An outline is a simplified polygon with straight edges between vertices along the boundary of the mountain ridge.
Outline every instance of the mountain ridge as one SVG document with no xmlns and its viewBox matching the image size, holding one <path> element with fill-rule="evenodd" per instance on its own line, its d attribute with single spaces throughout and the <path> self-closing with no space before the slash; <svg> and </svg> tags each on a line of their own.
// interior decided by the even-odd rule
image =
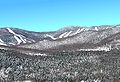
<svg viewBox="0 0 120 82">
<path fill-rule="evenodd" d="M 120 25 L 102 25 L 100 26 L 93 26 L 90 28 L 86 28 L 78 26 L 74 26 L 66 27 L 60 29 L 56 31 L 48 32 L 34 32 L 20 29 L 14 28 L 0 28 L 0 45 L 11 46 L 15 46 L 19 48 L 27 48 L 41 50 L 46 50 L 53 49 L 64 50 L 65 48 L 60 46 L 66 46 L 66 48 L 70 47 L 67 45 L 73 45 L 73 44 L 77 46 L 78 45 L 83 45 L 78 48 L 80 49 L 88 48 L 84 46 L 91 45 L 93 45 L 94 46 L 90 48 L 105 47 L 112 46 L 112 47 L 120 43 L 114 43 L 114 38 L 111 38 L 112 43 L 108 43 L 107 41 L 104 45 L 102 43 L 106 42 L 104 40 L 108 41 L 107 40 L 107 38 L 112 36 L 112 37 L 116 36 L 120 37 L 117 35 L 116 34 L 120 32 Z M 63 48 L 63 49 L 59 49 L 61 48 L 59 47 Z M 83 46 L 85 47 L 82 47 Z M 71 49 L 72 51 L 72 48 Z"/>
</svg>

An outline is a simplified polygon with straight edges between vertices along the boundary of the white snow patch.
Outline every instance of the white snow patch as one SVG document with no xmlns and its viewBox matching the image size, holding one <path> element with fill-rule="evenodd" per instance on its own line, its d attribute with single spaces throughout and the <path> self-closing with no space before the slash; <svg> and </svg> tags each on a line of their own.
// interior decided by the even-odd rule
<svg viewBox="0 0 120 82">
<path fill-rule="evenodd" d="M 22 35 L 17 34 L 12 30 L 9 28 L 6 29 L 11 33 L 14 34 L 14 37 L 17 41 L 19 45 L 21 42 L 26 43 L 26 41 L 20 36 Z"/>
<path fill-rule="evenodd" d="M 7 45 L 5 44 L 0 42 L 0 45 Z"/>
<path fill-rule="evenodd" d="M 12 45 L 17 45 L 15 44 L 10 42 L 9 44 Z"/>
<path fill-rule="evenodd" d="M 77 49 L 77 51 L 107 51 L 105 52 L 112 50 L 110 48 L 106 47 L 99 47 L 95 49 Z"/>
<path fill-rule="evenodd" d="M 81 82 L 85 82 L 83 79 Z"/>
<path fill-rule="evenodd" d="M 43 54 L 41 53 L 29 53 L 29 55 L 30 55 L 34 56 L 32 55 L 43 56 L 47 56 L 44 52 Z"/>
<path fill-rule="evenodd" d="M 73 32 L 71 31 L 67 33 L 64 37 L 67 37 Z"/>
<path fill-rule="evenodd" d="M 45 35 L 51 38 L 51 39 L 55 40 L 58 39 L 53 37 L 53 36 L 47 34 Z"/>
<path fill-rule="evenodd" d="M 2 39 L 0 39 L 0 42 L 4 43 Z"/>
<path fill-rule="evenodd" d="M 100 72 L 103 73 L 103 70 L 101 68 Z"/>
<path fill-rule="evenodd" d="M 95 27 L 95 30 L 98 31 L 98 29 L 99 28 Z"/>
<path fill-rule="evenodd" d="M 82 32 L 86 29 L 84 28 L 80 29 L 78 29 L 78 30 L 70 34 L 69 36 L 72 36 Z"/>
<path fill-rule="evenodd" d="M 43 56 L 48 56 L 45 54 L 38 53 L 34 55 L 40 56 L 38 55 Z"/>
<path fill-rule="evenodd" d="M 84 29 L 83 27 L 82 29 L 78 29 L 76 32 L 72 33 L 73 31 L 66 32 L 60 35 L 59 38 L 61 38 L 71 36 L 75 35 L 85 30 Z"/>
<path fill-rule="evenodd" d="M 33 82 L 29 80 L 25 80 L 27 81 L 22 81 L 25 82 Z"/>
<path fill-rule="evenodd" d="M 83 28 L 79 31 L 77 32 L 79 33 L 85 30 L 85 28 Z"/>
<path fill-rule="evenodd" d="M 16 36 L 13 37 L 17 40 L 17 41 L 19 45 L 22 41 Z"/>
<path fill-rule="evenodd" d="M 26 43 L 26 41 L 21 37 L 22 36 L 17 34 L 17 36 L 21 39 L 23 43 Z"/>
<path fill-rule="evenodd" d="M 79 29 L 73 34 L 77 34 L 81 32 L 82 30 L 83 29 Z"/>
<path fill-rule="evenodd" d="M 86 29 L 84 28 L 80 29 L 79 29 L 72 35 L 76 35 L 76 34 L 80 33 Z"/>
<path fill-rule="evenodd" d="M 6 29 L 11 33 L 15 35 L 17 33 L 14 32 L 9 28 Z"/>
<path fill-rule="evenodd" d="M 59 38 L 63 38 L 67 33 L 67 32 L 64 33 L 59 36 Z"/>
<path fill-rule="evenodd" d="M 0 45 L 6 45 L 2 39 L 0 39 Z"/>
</svg>

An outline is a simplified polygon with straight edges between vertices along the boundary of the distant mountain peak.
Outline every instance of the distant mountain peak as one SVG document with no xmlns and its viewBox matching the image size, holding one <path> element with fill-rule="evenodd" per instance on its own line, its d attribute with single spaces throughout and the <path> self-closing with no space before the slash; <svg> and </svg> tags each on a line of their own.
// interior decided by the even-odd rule
<svg viewBox="0 0 120 82">
<path fill-rule="evenodd" d="M 65 27 L 53 32 L 34 32 L 20 29 L 14 28 L 8 28 L 10 27 L 5 28 L 1 28 L 0 31 L 0 45 L 11 46 L 21 46 L 29 48 L 45 49 L 50 48 L 61 46 L 64 48 L 63 46 L 69 45 L 81 47 L 86 48 L 86 46 L 90 45 L 91 47 L 95 46 L 99 44 L 101 46 L 105 46 L 106 44 L 110 44 L 110 41 L 113 46 L 113 42 L 115 45 L 115 41 L 112 39 L 115 39 L 114 36 L 117 37 L 117 43 L 119 40 L 119 34 L 116 33 L 118 33 L 120 32 L 120 25 L 102 25 L 100 26 L 84 27 L 79 26 L 75 26 Z M 113 36 L 112 37 L 112 38 L 109 37 Z M 84 45 L 84 46 L 82 45 L 83 43 Z M 81 46 L 78 46 L 79 44 Z M 118 34 L 116 35 L 114 34 Z M 75 45 L 73 45 L 74 43 Z M 76 45 L 77 43 L 78 45 Z M 97 47 L 99 47 L 98 45 Z"/>
</svg>

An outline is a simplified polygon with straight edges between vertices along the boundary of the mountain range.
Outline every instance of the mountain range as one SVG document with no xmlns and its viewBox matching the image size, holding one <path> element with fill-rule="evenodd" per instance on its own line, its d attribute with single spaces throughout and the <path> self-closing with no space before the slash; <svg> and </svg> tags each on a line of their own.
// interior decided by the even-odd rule
<svg viewBox="0 0 120 82">
<path fill-rule="evenodd" d="M 62 28 L 56 31 L 48 32 L 36 32 L 28 31 L 16 28 L 1 28 L 0 31 L 0 82 L 119 82 L 120 69 L 120 25 L 104 25 L 100 26 L 85 27 L 75 26 L 71 26 Z"/>
<path fill-rule="evenodd" d="M 56 31 L 48 32 L 36 32 L 28 31 L 16 28 L 0 28 L 0 45 L 6 47 L 14 47 L 20 49 L 24 49 L 37 50 L 54 51 L 68 51 L 85 50 L 103 50 L 108 51 L 111 49 L 118 49 L 120 45 L 120 25 L 103 25 L 99 26 L 86 27 L 74 26 L 70 26 L 62 28 Z"/>
</svg>

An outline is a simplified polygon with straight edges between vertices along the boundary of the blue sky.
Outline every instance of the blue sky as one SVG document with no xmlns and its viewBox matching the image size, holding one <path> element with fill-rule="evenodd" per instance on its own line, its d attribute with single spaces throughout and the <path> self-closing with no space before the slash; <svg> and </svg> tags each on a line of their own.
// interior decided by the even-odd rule
<svg viewBox="0 0 120 82">
<path fill-rule="evenodd" d="M 42 32 L 43 31 L 52 31 L 56 30 L 65 26 L 86 26 L 105 25 L 109 25 L 120 24 L 120 0 L 1 0 L 0 3 L 0 27 L 11 27 L 25 29 L 25 30 L 38 31 Z"/>
</svg>

